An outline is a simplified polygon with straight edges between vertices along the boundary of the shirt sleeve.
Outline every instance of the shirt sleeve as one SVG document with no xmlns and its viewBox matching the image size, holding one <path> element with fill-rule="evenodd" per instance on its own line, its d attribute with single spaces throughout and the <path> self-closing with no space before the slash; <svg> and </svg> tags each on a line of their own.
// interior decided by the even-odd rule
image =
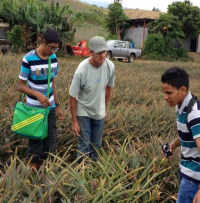
<svg viewBox="0 0 200 203">
<path fill-rule="evenodd" d="M 22 60 L 22 62 L 20 68 L 19 79 L 27 81 L 25 80 L 28 80 L 30 73 L 30 65 L 26 58 L 24 57 Z"/>
<path fill-rule="evenodd" d="M 75 97 L 73 98 L 77 98 L 79 94 L 81 83 L 81 76 L 79 72 L 75 72 L 75 73 L 72 80 L 69 91 L 70 96 Z"/>
<path fill-rule="evenodd" d="M 113 63 L 109 63 L 110 73 L 110 79 L 109 77 L 108 85 L 106 86 L 113 87 L 114 87 L 115 79 L 115 67 Z"/>
</svg>

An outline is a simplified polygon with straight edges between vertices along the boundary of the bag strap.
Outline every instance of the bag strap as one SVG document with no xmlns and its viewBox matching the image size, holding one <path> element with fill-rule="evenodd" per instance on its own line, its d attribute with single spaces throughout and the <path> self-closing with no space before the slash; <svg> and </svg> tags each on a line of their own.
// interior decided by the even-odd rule
<svg viewBox="0 0 200 203">
<path fill-rule="evenodd" d="M 197 96 L 192 95 L 192 97 L 187 106 L 185 110 L 186 110 L 186 124 L 188 129 L 191 134 L 192 134 L 192 132 L 189 125 L 188 120 L 188 116 L 190 112 L 191 112 L 194 105 L 198 100 Z"/>
<path fill-rule="evenodd" d="M 51 59 L 49 55 L 48 60 L 48 89 L 47 96 L 49 99 L 50 89 L 50 82 L 51 68 Z"/>
<path fill-rule="evenodd" d="M 192 95 L 192 97 L 188 104 L 186 108 L 186 111 L 187 117 L 190 112 L 191 112 L 194 105 L 198 100 L 197 96 Z"/>
<path fill-rule="evenodd" d="M 192 131 L 189 125 L 188 118 L 189 113 L 191 112 L 193 107 L 196 102 L 198 102 L 198 100 L 197 96 L 192 95 L 192 97 L 187 106 L 185 110 L 186 110 L 186 125 L 189 131 L 190 135 L 192 135 Z M 200 162 L 200 158 L 196 158 L 196 159 L 188 157 L 187 158 L 182 155 L 184 154 L 181 154 L 181 158 L 185 160 L 194 160 L 198 162 Z"/>
<path fill-rule="evenodd" d="M 47 96 L 49 99 L 50 89 L 50 81 L 51 67 L 51 59 L 49 55 L 48 60 L 48 87 Z M 25 94 L 23 93 L 22 92 L 21 100 L 24 101 Z"/>
</svg>

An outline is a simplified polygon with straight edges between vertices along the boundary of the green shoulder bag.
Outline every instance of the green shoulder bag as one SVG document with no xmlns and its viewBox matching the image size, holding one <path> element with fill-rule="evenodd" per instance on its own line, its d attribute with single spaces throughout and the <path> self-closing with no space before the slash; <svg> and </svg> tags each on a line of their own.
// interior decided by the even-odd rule
<svg viewBox="0 0 200 203">
<path fill-rule="evenodd" d="M 20 101 L 16 104 L 13 117 L 13 122 L 11 128 L 12 131 L 17 134 L 25 137 L 31 139 L 42 140 L 46 138 L 48 134 L 48 119 L 49 109 L 47 108 L 33 107 L 26 105 L 24 102 Z M 50 83 L 51 65 L 51 60 L 49 56 L 48 61 L 48 98 L 49 96 Z"/>
</svg>

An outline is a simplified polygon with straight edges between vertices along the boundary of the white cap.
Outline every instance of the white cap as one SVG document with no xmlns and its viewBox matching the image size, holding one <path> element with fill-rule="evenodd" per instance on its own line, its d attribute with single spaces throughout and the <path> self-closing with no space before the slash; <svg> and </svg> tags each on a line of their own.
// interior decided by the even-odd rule
<svg viewBox="0 0 200 203">
<path fill-rule="evenodd" d="M 104 38 L 105 37 L 98 36 L 94 36 L 96 37 L 92 37 L 89 42 L 89 49 L 95 53 L 103 52 L 104 51 L 108 51 L 108 46 L 107 48 L 106 42 Z"/>
</svg>

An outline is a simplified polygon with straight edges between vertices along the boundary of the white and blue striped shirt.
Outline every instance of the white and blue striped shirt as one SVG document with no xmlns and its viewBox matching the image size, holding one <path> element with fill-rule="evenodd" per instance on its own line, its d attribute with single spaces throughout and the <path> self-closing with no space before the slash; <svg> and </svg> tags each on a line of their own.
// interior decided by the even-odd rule
<svg viewBox="0 0 200 203">
<path fill-rule="evenodd" d="M 187 116 L 186 110 L 189 103 L 193 95 L 189 92 L 185 98 L 180 108 L 176 107 L 177 118 L 176 120 L 177 124 L 177 128 L 180 140 L 181 148 L 181 158 L 179 166 L 180 166 L 180 171 L 181 175 L 198 183 L 200 183 L 200 152 L 199 152 L 196 144 L 195 139 L 200 138 L 200 101 L 196 102 L 192 108 L 192 110 Z"/>
<path fill-rule="evenodd" d="M 19 78 L 22 80 L 28 81 L 27 82 L 28 87 L 34 90 L 38 91 L 46 96 L 47 96 L 48 90 L 48 59 L 45 60 L 40 58 L 37 54 L 35 50 L 31 50 L 33 51 L 28 52 L 23 58 L 20 70 Z M 57 59 L 55 54 L 50 55 L 51 61 L 51 68 L 50 81 L 49 100 L 51 104 L 51 107 L 55 107 L 54 94 L 53 96 L 52 79 L 56 77 L 58 69 L 58 64 Z M 27 105 L 40 107 L 42 106 L 38 100 L 34 97 L 29 95 L 26 96 L 26 101 Z"/>
</svg>

